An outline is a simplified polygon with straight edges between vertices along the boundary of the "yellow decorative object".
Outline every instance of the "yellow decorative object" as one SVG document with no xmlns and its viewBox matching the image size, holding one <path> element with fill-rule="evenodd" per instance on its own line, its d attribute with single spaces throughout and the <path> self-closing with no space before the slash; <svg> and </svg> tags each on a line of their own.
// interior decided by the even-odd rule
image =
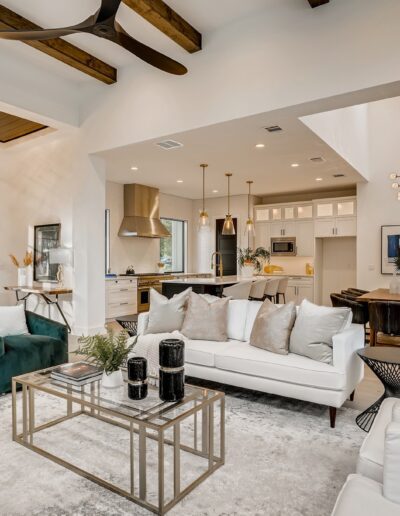
<svg viewBox="0 0 400 516">
<path fill-rule="evenodd" d="M 306 274 L 309 275 L 314 275 L 314 268 L 312 264 L 308 263 L 306 263 Z"/>
<path fill-rule="evenodd" d="M 271 265 L 271 264 L 269 265 L 265 265 L 264 268 L 264 273 L 269 274 L 271 274 L 277 272 L 283 272 L 283 267 L 275 265 Z"/>
</svg>

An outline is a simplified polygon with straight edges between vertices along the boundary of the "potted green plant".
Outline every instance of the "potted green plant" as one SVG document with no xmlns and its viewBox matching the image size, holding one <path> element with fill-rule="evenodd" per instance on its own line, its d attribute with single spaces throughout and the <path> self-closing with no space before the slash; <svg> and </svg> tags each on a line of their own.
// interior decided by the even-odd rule
<svg viewBox="0 0 400 516">
<path fill-rule="evenodd" d="M 94 363 L 103 369 L 102 385 L 107 388 L 113 388 L 121 386 L 123 383 L 122 373 L 120 368 L 122 364 L 126 359 L 129 353 L 132 349 L 135 343 L 128 345 L 129 335 L 124 331 L 116 333 L 110 330 L 105 334 L 100 334 L 89 336 L 79 338 L 78 342 L 80 346 L 75 353 L 85 356 L 88 361 Z"/>
<path fill-rule="evenodd" d="M 248 247 L 249 248 L 238 248 L 238 263 L 241 269 L 241 274 L 245 277 L 251 277 L 255 270 L 257 273 L 261 272 L 263 266 L 266 261 L 270 262 L 270 253 L 267 249 L 263 247 L 259 247 L 254 250 Z"/>
</svg>

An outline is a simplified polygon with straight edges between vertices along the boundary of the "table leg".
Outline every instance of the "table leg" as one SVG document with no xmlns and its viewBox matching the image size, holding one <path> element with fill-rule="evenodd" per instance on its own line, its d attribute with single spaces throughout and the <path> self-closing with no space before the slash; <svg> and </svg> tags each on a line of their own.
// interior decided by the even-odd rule
<svg viewBox="0 0 400 516">
<path fill-rule="evenodd" d="M 29 434 L 30 444 L 33 444 L 33 437 L 35 426 L 35 418 L 34 397 L 34 389 L 30 386 L 28 391 L 29 397 Z"/>
<path fill-rule="evenodd" d="M 370 328 L 370 335 L 369 340 L 371 348 L 372 347 L 376 346 L 376 337 L 377 333 L 374 329 Z"/>
<path fill-rule="evenodd" d="M 143 425 L 139 425 L 139 495 L 142 500 L 146 500 L 146 493 L 147 489 L 146 482 L 146 427 Z"/>
<path fill-rule="evenodd" d="M 17 393 L 16 386 L 17 384 L 15 380 L 12 380 L 12 438 L 15 442 L 16 441 L 17 433 L 17 408 L 16 391 Z"/>
<path fill-rule="evenodd" d="M 386 397 L 385 393 L 373 404 L 369 407 L 356 418 L 356 422 L 359 427 L 366 432 L 369 432 L 381 405 L 383 401 Z"/>
</svg>

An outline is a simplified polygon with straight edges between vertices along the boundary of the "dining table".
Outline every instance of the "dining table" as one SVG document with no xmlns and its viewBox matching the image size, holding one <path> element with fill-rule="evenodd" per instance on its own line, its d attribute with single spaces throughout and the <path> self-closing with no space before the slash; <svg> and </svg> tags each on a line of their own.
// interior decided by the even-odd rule
<svg viewBox="0 0 400 516">
<path fill-rule="evenodd" d="M 380 301 L 395 302 L 400 302 L 400 294 L 393 293 L 392 294 L 388 288 L 378 288 L 367 293 L 363 294 L 357 298 L 357 301 L 362 302 Z M 376 342 L 376 331 L 372 328 L 370 328 L 370 346 L 375 346 Z"/>
</svg>

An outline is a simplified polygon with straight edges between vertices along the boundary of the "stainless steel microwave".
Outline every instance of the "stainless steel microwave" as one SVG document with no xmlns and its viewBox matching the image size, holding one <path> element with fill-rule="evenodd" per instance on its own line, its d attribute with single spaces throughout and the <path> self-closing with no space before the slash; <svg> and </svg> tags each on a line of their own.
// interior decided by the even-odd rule
<svg viewBox="0 0 400 516">
<path fill-rule="evenodd" d="M 296 237 L 282 237 L 278 238 L 271 238 L 271 256 L 296 256 L 297 252 L 296 241 Z"/>
</svg>

